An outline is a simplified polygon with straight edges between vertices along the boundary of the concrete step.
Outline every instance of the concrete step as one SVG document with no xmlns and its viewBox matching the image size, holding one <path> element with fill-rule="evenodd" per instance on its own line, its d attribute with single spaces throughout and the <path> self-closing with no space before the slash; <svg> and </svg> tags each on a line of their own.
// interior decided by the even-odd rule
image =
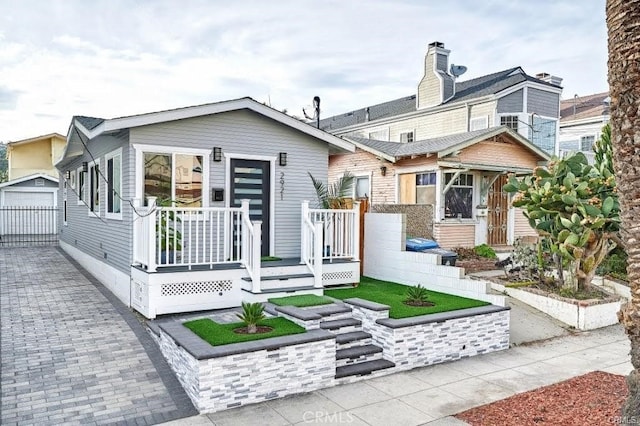
<svg viewBox="0 0 640 426">
<path fill-rule="evenodd" d="M 320 328 L 327 330 L 335 334 L 341 334 L 349 332 L 357 331 L 361 331 L 361 321 L 351 318 L 344 319 L 334 320 L 320 322 Z"/>
<path fill-rule="evenodd" d="M 260 287 L 263 292 L 271 290 L 283 291 L 282 288 L 296 288 L 313 287 L 315 283 L 313 274 L 307 273 L 302 274 L 295 274 L 271 276 L 260 276 Z M 248 283 L 252 283 L 252 279 L 249 277 L 243 277 L 242 280 Z"/>
<path fill-rule="evenodd" d="M 382 349 L 378 346 L 369 344 L 371 345 L 362 345 L 344 349 L 339 349 L 336 353 L 337 367 L 362 363 L 382 359 Z"/>
<path fill-rule="evenodd" d="M 376 359 L 378 360 L 369 361 L 361 363 L 342 366 L 336 368 L 336 374 L 335 376 L 337 379 L 350 376 L 361 376 L 371 374 L 372 372 L 388 368 L 392 368 L 396 365 L 392 362 L 384 359 Z"/>
<path fill-rule="evenodd" d="M 354 332 L 344 333 L 336 335 L 336 343 L 339 351 L 341 349 L 346 349 L 351 347 L 364 345 L 371 344 L 372 340 L 371 334 L 363 331 L 356 331 Z"/>
</svg>

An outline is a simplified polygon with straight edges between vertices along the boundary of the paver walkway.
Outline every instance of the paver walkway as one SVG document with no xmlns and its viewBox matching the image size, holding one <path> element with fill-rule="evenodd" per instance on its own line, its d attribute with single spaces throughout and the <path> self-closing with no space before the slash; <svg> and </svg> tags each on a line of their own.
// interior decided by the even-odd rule
<svg viewBox="0 0 640 426">
<path fill-rule="evenodd" d="M 102 286 L 55 247 L 0 248 L 1 366 L 1 425 L 118 424 L 147 425 L 165 422 L 197 413 L 152 341 L 132 313 Z"/>
</svg>

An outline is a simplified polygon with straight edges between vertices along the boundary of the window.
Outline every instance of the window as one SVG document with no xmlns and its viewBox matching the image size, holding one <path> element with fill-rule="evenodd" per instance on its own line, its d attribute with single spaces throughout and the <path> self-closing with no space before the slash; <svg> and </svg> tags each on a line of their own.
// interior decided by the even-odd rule
<svg viewBox="0 0 640 426">
<path fill-rule="evenodd" d="M 428 172 L 426 173 L 422 173 L 416 174 L 416 204 L 430 204 L 435 205 L 436 201 L 436 172 Z"/>
<path fill-rule="evenodd" d="M 99 164 L 95 163 L 90 163 L 88 170 L 88 192 L 89 190 L 88 203 L 91 216 L 91 214 L 99 216 L 100 214 L 100 177 Z"/>
<path fill-rule="evenodd" d="M 414 135 L 413 131 L 408 132 L 400 133 L 400 142 L 405 143 L 410 143 L 414 141 Z"/>
<path fill-rule="evenodd" d="M 370 190 L 369 181 L 369 176 L 360 176 L 355 178 L 354 194 L 356 199 L 364 198 L 368 198 L 370 194 L 369 195 Z"/>
<path fill-rule="evenodd" d="M 472 218 L 473 194 L 473 175 L 470 174 L 460 173 L 451 186 L 445 195 L 445 218 L 461 218 L 468 219 Z M 455 173 L 445 173 L 444 186 L 448 185 L 454 177 Z"/>
<path fill-rule="evenodd" d="M 500 124 L 506 126 L 510 128 L 516 132 L 518 132 L 518 122 L 519 120 L 517 115 L 512 115 L 514 116 L 501 116 L 500 119 Z"/>
<path fill-rule="evenodd" d="M 480 117 L 472 118 L 470 121 L 470 129 L 468 130 L 472 131 L 484 129 L 488 128 L 488 118 L 489 117 L 485 116 L 484 117 Z M 517 128 L 516 126 L 516 130 L 517 132 Z"/>
<path fill-rule="evenodd" d="M 595 141 L 595 136 L 582 136 L 580 139 L 580 150 L 582 151 L 589 152 L 593 151 L 593 145 Z"/>
<path fill-rule="evenodd" d="M 533 144 L 549 153 L 553 153 L 555 151 L 556 135 L 556 127 L 557 121 L 553 119 L 542 118 L 535 115 L 532 118 L 532 126 L 529 130 L 530 139 Z"/>
<path fill-rule="evenodd" d="M 75 170 L 71 170 L 70 173 L 70 177 L 69 182 L 70 186 L 74 191 L 76 188 L 76 172 Z"/>
<path fill-rule="evenodd" d="M 83 205 L 86 200 L 86 173 L 82 171 L 82 167 L 77 169 L 77 190 L 78 200 L 77 205 Z"/>
<path fill-rule="evenodd" d="M 119 219 L 122 219 L 121 204 L 122 174 L 122 157 L 121 148 L 105 156 L 106 162 L 106 178 L 107 182 L 106 201 L 106 212 L 108 217 Z"/>
<path fill-rule="evenodd" d="M 203 155 L 156 153 L 144 152 L 144 198 L 151 197 L 168 200 L 175 200 L 181 207 L 203 207 Z"/>
<path fill-rule="evenodd" d="M 38 187 L 43 187 L 45 186 L 45 182 L 44 179 L 36 179 L 35 182 L 35 186 Z"/>
<path fill-rule="evenodd" d="M 384 129 L 380 130 L 374 131 L 368 134 L 369 139 L 387 141 L 389 140 L 389 133 L 388 129 Z"/>
</svg>

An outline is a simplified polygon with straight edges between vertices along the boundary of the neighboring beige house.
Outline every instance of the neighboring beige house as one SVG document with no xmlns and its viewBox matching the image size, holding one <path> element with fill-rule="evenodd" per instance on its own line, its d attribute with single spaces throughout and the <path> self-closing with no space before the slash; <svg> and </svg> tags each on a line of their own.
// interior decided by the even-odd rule
<svg viewBox="0 0 640 426">
<path fill-rule="evenodd" d="M 520 66 L 465 81 L 456 81 L 454 74 L 461 75 L 461 67 L 449 64 L 449 50 L 445 49 L 443 43 L 434 42 L 429 44 L 425 58 L 424 75 L 418 85 L 416 93 L 405 97 L 327 118 L 320 121 L 320 127 L 326 131 L 340 136 L 353 135 L 376 140 L 403 142 L 410 142 L 465 132 L 506 125 L 549 153 L 557 153 L 557 140 L 562 79 L 543 72 L 534 77 L 526 74 Z"/>
<path fill-rule="evenodd" d="M 7 146 L 8 172 L 8 180 L 12 180 L 36 174 L 45 174 L 58 179 L 58 172 L 54 165 L 58 159 L 62 156 L 66 143 L 66 137 L 57 133 L 52 133 L 45 135 L 17 141 L 9 142 Z"/>
<path fill-rule="evenodd" d="M 577 95 L 570 99 L 561 101 L 561 110 L 559 146 L 560 152 L 562 154 L 579 151 L 583 152 L 592 161 L 594 156 L 593 151 L 593 143 L 600 138 L 602 127 L 608 123 L 610 118 L 609 106 L 610 100 L 608 92 L 603 92 L 595 94 L 579 97 Z"/>
<path fill-rule="evenodd" d="M 372 205 L 398 204 L 403 205 L 413 205 L 424 204 L 433 205 L 433 217 L 422 217 L 423 222 L 430 223 L 431 235 L 412 235 L 432 237 L 443 247 L 450 248 L 487 243 L 494 246 L 512 244 L 517 237 L 536 235 L 521 211 L 510 206 L 509 196 L 501 190 L 510 174 L 522 175 L 531 174 L 534 168 L 548 161 L 549 155 L 506 126 L 495 127 L 409 143 L 379 141 L 356 137 L 344 137 L 358 147 L 354 154 L 331 155 L 329 162 L 330 182 L 348 171 L 356 176 L 355 197 L 369 197 Z"/>
</svg>

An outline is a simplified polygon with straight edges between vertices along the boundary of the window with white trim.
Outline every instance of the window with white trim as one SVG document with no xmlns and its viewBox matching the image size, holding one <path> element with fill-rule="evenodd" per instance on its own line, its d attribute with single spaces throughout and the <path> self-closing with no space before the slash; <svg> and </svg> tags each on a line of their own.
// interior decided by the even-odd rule
<svg viewBox="0 0 640 426">
<path fill-rule="evenodd" d="M 582 136 L 580 139 L 580 150 L 585 152 L 589 152 L 593 151 L 593 147 L 595 140 L 595 136 L 591 135 L 592 136 Z"/>
<path fill-rule="evenodd" d="M 445 218 L 451 218 L 468 219 L 472 218 L 473 200 L 473 174 L 460 173 L 444 196 Z M 448 185 L 454 177 L 455 173 L 444 173 L 444 188 Z"/>
<path fill-rule="evenodd" d="M 513 131 L 518 132 L 518 127 L 519 117 L 516 115 L 509 115 L 507 116 L 501 116 L 500 119 L 500 124 L 508 127 L 512 129 Z"/>
<path fill-rule="evenodd" d="M 144 184 L 143 193 L 145 201 L 148 197 L 156 197 L 160 200 L 174 200 L 180 207 L 202 207 L 207 204 L 203 196 L 203 175 L 204 157 L 200 155 L 173 153 L 165 153 L 143 152 L 143 159 Z"/>
<path fill-rule="evenodd" d="M 121 195 L 122 183 L 122 150 L 120 149 L 105 155 L 106 167 L 106 216 L 112 218 L 121 219 L 122 217 Z"/>
<path fill-rule="evenodd" d="M 369 176 L 355 176 L 354 194 L 354 198 L 358 199 L 363 198 L 368 198 L 370 195 L 370 183 Z"/>
<path fill-rule="evenodd" d="M 71 170 L 70 173 L 69 184 L 73 191 L 74 190 L 76 189 L 76 172 L 75 170 Z"/>
<path fill-rule="evenodd" d="M 389 139 L 389 129 L 380 129 L 382 130 L 378 130 L 370 132 L 369 131 L 368 138 L 371 139 L 375 140 L 388 141 Z"/>
<path fill-rule="evenodd" d="M 100 216 L 100 179 L 99 162 L 93 162 L 89 163 L 87 184 L 88 188 L 88 195 L 87 200 L 89 207 L 90 215 Z"/>
<path fill-rule="evenodd" d="M 416 173 L 416 204 L 428 204 L 435 205 L 436 201 L 436 172 L 427 172 L 423 173 Z"/>
<path fill-rule="evenodd" d="M 408 131 L 410 132 L 406 132 L 400 133 L 400 142 L 403 143 L 410 143 L 414 141 L 414 132 L 412 131 Z"/>
<path fill-rule="evenodd" d="M 482 117 L 476 117 L 471 119 L 470 122 L 470 129 L 468 130 L 472 131 L 484 129 L 488 128 L 488 118 L 489 117 L 486 116 Z"/>
</svg>

